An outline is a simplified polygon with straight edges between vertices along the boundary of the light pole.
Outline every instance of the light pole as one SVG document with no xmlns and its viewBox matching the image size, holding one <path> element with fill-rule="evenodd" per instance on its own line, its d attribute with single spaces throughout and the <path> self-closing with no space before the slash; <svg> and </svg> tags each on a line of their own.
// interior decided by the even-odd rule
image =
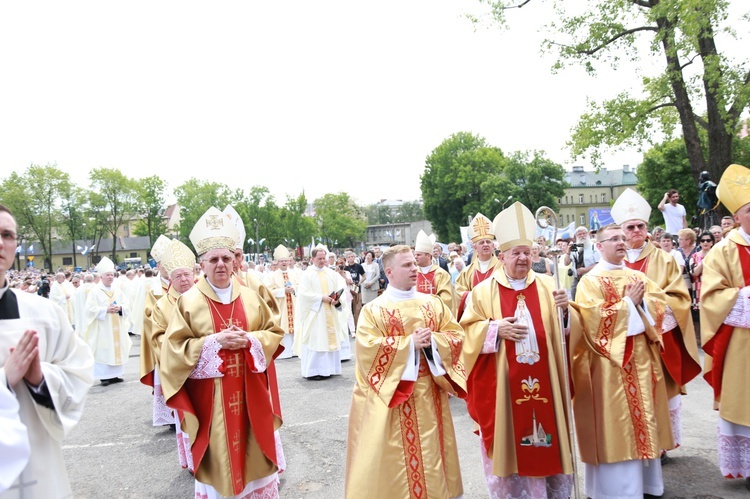
<svg viewBox="0 0 750 499">
<path fill-rule="evenodd" d="M 507 199 L 503 202 L 501 203 L 501 201 L 497 198 L 494 199 L 494 201 L 501 204 L 501 211 L 505 208 L 506 204 L 513 198 L 513 195 L 509 195 Z"/>
<path fill-rule="evenodd" d="M 260 245 L 258 235 L 259 224 L 256 218 L 254 218 L 253 221 L 255 225 L 255 235 L 256 235 L 255 239 L 256 243 L 256 260 L 258 260 L 259 250 Z"/>
</svg>

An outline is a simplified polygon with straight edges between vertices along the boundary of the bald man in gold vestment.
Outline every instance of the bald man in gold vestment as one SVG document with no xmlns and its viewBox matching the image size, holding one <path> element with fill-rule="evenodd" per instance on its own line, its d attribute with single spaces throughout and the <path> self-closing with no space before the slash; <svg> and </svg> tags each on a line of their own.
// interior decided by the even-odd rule
<svg viewBox="0 0 750 499">
<path fill-rule="evenodd" d="M 573 362 L 574 398 L 574 414 L 581 459 L 585 464 L 585 493 L 591 497 L 641 498 L 644 494 L 663 495 L 660 452 L 674 448 L 669 412 L 665 376 L 660 358 L 662 323 L 666 309 L 666 295 L 642 273 L 628 268 L 623 263 L 626 253 L 625 234 L 617 225 L 608 225 L 597 233 L 597 248 L 602 256 L 600 262 L 580 280 L 575 301 L 583 323 L 583 336 L 576 346 Z"/>
</svg>

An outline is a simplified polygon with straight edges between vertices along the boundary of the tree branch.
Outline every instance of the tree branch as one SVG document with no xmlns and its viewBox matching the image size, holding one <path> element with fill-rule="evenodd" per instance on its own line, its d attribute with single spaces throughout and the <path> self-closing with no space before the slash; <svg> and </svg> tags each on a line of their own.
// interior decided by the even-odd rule
<svg viewBox="0 0 750 499">
<path fill-rule="evenodd" d="M 692 64 L 696 58 L 700 56 L 701 55 L 697 53 L 687 62 L 681 65 L 680 67 L 680 71 L 681 71 L 686 67 Z"/>
<path fill-rule="evenodd" d="M 650 113 L 662 108 L 671 107 L 676 107 L 676 103 L 674 102 L 667 102 L 669 103 L 665 103 L 654 106 L 646 110 L 644 114 L 650 114 Z"/>
<path fill-rule="evenodd" d="M 745 106 L 743 105 L 738 105 L 740 99 L 738 94 L 738 97 L 729 109 L 729 113 L 735 123 L 739 117 L 740 113 L 744 110 Z M 750 85 L 750 71 L 745 75 L 744 82 L 744 86 Z"/>
<path fill-rule="evenodd" d="M 654 6 L 652 2 L 648 0 L 632 0 L 632 3 L 638 6 L 646 8 L 653 8 L 653 6 Z"/>
<path fill-rule="evenodd" d="M 577 50 L 577 54 L 592 55 L 606 47 L 610 44 L 623 37 L 637 32 L 646 31 L 650 31 L 657 32 L 659 27 L 653 26 L 640 26 L 642 27 L 632 28 L 624 31 L 615 35 L 601 44 L 589 50 Z"/>
<path fill-rule="evenodd" d="M 693 117 L 697 124 L 698 123 L 704 130 L 708 130 L 708 122 L 699 115 L 693 113 Z"/>
<path fill-rule="evenodd" d="M 527 4 L 531 2 L 531 0 L 524 0 L 519 4 L 518 5 L 504 6 L 503 5 L 502 10 L 508 10 L 514 8 L 521 8 Z"/>
</svg>

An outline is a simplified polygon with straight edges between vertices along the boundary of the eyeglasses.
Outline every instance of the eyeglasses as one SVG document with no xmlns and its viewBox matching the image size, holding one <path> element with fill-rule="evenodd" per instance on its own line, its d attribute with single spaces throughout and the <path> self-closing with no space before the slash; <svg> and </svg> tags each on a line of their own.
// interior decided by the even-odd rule
<svg viewBox="0 0 750 499">
<path fill-rule="evenodd" d="M 209 259 L 202 260 L 209 263 L 212 265 L 217 265 L 220 259 L 225 265 L 227 265 L 231 264 L 234 260 L 234 256 L 224 256 L 220 258 L 216 256 Z"/>
<path fill-rule="evenodd" d="M 642 231 L 646 229 L 646 225 L 644 223 L 634 224 L 636 225 L 631 224 L 624 227 L 627 231 L 632 231 L 636 229 Z"/>
<path fill-rule="evenodd" d="M 18 237 L 16 233 L 11 231 L 4 231 L 0 233 L 0 236 L 5 243 L 11 243 L 17 241 Z"/>
<path fill-rule="evenodd" d="M 617 243 L 622 242 L 626 242 L 626 241 L 625 237 L 617 236 L 606 239 L 601 240 L 603 241 L 599 241 L 602 243 L 610 241 L 613 242 Z"/>
<path fill-rule="evenodd" d="M 699 243 L 711 243 L 714 241 L 710 239 L 703 239 L 699 241 L 701 242 Z"/>
</svg>

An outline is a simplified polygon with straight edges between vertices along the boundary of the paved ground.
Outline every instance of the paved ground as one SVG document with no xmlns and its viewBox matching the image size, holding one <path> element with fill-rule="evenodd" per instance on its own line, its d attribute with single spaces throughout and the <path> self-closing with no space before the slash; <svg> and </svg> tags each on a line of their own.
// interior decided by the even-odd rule
<svg viewBox="0 0 750 499">
<path fill-rule="evenodd" d="M 64 449 L 75 498 L 190 498 L 193 492 L 193 478 L 178 466 L 174 434 L 171 430 L 151 427 L 151 397 L 149 389 L 137 382 L 139 342 L 136 337 L 127 371 L 126 382 L 108 387 L 94 386 L 90 391 L 82 420 L 65 442 Z M 344 362 L 342 375 L 325 381 L 309 381 L 300 377 L 298 358 L 277 362 L 284 420 L 281 433 L 288 468 L 282 476 L 281 498 L 334 499 L 343 497 L 343 488 L 349 403 L 354 379 L 354 361 Z M 701 378 L 688 385 L 690 395 L 683 400 L 684 445 L 671 453 L 670 463 L 664 468 L 665 498 L 736 498 L 749 496 L 742 480 L 725 480 L 718 471 L 716 449 L 716 413 L 712 411 L 709 387 Z M 473 425 L 462 401 L 453 399 L 451 403 L 456 429 L 466 499 L 487 497 L 477 449 L 477 438 L 472 432 Z"/>
</svg>

